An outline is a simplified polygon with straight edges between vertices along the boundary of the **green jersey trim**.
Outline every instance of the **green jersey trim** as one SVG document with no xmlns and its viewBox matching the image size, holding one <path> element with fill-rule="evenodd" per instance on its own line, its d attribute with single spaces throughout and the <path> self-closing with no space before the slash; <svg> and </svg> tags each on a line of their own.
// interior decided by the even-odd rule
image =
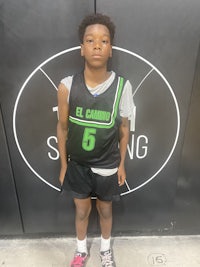
<svg viewBox="0 0 200 267">
<path fill-rule="evenodd" d="M 91 127 L 108 129 L 113 127 L 115 123 L 115 121 L 117 114 L 119 103 L 122 93 L 122 91 L 124 83 L 124 79 L 123 77 L 119 77 L 118 80 L 117 91 L 116 89 L 115 97 L 112 110 L 111 118 L 109 122 L 105 122 L 89 121 L 78 118 L 72 117 L 74 116 L 69 116 L 69 121 L 75 124 L 76 124 L 87 127 Z"/>
</svg>

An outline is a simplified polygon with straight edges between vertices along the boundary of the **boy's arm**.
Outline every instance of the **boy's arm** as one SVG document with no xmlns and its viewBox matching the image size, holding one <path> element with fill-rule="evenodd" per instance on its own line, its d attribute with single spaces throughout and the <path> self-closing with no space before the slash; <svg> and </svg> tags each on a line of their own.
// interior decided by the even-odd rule
<svg viewBox="0 0 200 267">
<path fill-rule="evenodd" d="M 119 140 L 120 153 L 121 159 L 120 164 L 118 170 L 118 182 L 119 186 L 120 186 L 124 185 L 126 177 L 126 175 L 125 166 L 124 166 L 127 149 L 127 145 L 129 140 L 129 122 L 128 118 L 122 118 L 122 121 L 119 128 L 119 132 L 120 142 Z"/>
<path fill-rule="evenodd" d="M 57 98 L 58 100 L 58 117 L 57 130 L 58 148 L 60 156 L 61 169 L 60 170 L 59 180 L 62 186 L 64 179 L 67 168 L 67 157 L 66 144 L 68 128 L 69 105 L 67 100 L 68 98 L 68 93 L 69 95 L 67 88 L 62 84 L 60 84 L 58 88 Z"/>
</svg>

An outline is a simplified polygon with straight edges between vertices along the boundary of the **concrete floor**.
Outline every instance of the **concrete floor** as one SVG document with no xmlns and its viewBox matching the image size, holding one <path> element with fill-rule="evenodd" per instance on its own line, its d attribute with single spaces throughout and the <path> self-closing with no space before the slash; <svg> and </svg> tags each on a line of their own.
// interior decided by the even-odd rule
<svg viewBox="0 0 200 267">
<path fill-rule="evenodd" d="M 116 265 L 118 267 L 124 267 L 128 266 L 133 267 L 148 267 L 153 266 L 176 267 L 200 267 L 200 236 L 186 236 L 158 237 L 152 236 L 150 237 L 116 237 L 112 239 Z M 0 239 L 0 267 L 69 267 L 70 262 L 73 255 L 76 243 L 74 238 L 43 238 L 39 239 Z M 101 267 L 99 256 L 99 248 L 100 238 L 88 238 L 90 249 L 90 257 L 86 265 L 88 267 Z"/>
</svg>

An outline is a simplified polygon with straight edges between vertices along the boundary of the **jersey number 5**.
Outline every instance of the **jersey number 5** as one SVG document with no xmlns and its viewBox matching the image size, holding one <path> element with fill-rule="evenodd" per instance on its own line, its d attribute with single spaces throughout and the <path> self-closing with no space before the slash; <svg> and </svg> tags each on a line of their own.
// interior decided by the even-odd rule
<svg viewBox="0 0 200 267">
<path fill-rule="evenodd" d="M 85 128 L 83 136 L 82 144 L 82 148 L 87 151 L 92 151 L 94 149 L 96 140 L 95 136 L 96 132 L 96 129 L 94 128 Z"/>
</svg>

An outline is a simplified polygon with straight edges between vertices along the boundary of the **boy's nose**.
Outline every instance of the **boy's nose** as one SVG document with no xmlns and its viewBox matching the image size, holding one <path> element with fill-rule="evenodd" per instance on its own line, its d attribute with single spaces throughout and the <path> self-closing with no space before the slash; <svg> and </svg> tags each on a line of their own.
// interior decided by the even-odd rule
<svg viewBox="0 0 200 267">
<path fill-rule="evenodd" d="M 101 46 L 99 42 L 95 42 L 94 48 L 98 50 L 102 49 L 101 48 Z"/>
<path fill-rule="evenodd" d="M 97 46 L 95 46 L 94 49 L 97 50 L 101 50 L 101 47 Z"/>
</svg>

